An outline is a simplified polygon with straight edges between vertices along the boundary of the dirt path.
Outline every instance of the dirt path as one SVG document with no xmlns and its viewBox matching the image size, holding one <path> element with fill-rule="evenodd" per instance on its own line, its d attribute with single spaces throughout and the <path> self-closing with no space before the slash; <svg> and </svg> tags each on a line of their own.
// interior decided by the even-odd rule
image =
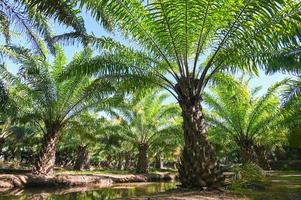
<svg viewBox="0 0 301 200">
<path fill-rule="evenodd" d="M 168 173 L 163 173 L 159 174 L 142 174 L 138 175 L 134 174 L 121 175 L 107 174 L 59 174 L 54 176 L 46 177 L 37 177 L 30 174 L 24 174 L 20 175 L 12 174 L 0 174 L 0 188 L 16 188 L 29 187 L 29 186 L 33 187 L 37 186 L 54 187 L 61 186 L 65 187 L 84 186 L 93 186 L 106 187 L 110 186 L 114 183 L 120 183 L 143 182 L 149 182 L 170 181 L 174 181 L 176 178 L 176 174 Z"/>
</svg>

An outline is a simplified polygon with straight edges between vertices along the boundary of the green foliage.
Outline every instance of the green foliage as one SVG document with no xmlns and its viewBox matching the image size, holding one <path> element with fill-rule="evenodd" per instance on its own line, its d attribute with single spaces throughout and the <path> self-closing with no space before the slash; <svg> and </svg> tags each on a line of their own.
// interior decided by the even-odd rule
<svg viewBox="0 0 301 200">
<path fill-rule="evenodd" d="M 78 34 L 85 35 L 86 31 L 82 17 L 79 16 L 80 10 L 76 8 L 76 2 L 63 1 L 57 2 L 51 1 L 19 0 L 13 1 L 3 0 L 0 5 L 0 33 L 4 36 L 6 45 L 12 46 L 13 42 L 15 42 L 15 36 L 21 36 L 21 40 L 27 40 L 31 45 L 31 50 L 41 56 L 46 57 L 48 49 L 53 54 L 55 54 L 55 45 L 56 41 L 49 22 L 52 18 L 55 21 L 68 27 L 72 27 Z"/>
<path fill-rule="evenodd" d="M 264 170 L 257 165 L 253 163 L 246 163 L 244 164 L 239 166 L 235 166 L 233 169 L 233 171 L 235 174 L 235 179 L 232 186 L 230 187 L 235 188 L 242 188 L 247 187 L 245 188 L 251 187 L 255 184 L 264 185 L 268 184 L 268 180 L 264 171 Z"/>
<path fill-rule="evenodd" d="M 147 68 L 155 72 L 155 76 L 161 80 L 160 85 L 167 89 L 177 98 L 181 98 L 188 94 L 199 99 L 200 94 L 216 72 L 232 70 L 232 71 L 241 70 L 256 72 L 258 67 L 265 67 L 268 60 L 285 49 L 299 44 L 300 33 L 298 29 L 300 20 L 300 2 L 277 0 L 260 1 L 242 0 L 238 1 L 230 0 L 225 1 L 213 0 L 154 0 L 150 1 L 128 0 L 123 1 L 105 0 L 101 1 L 85 0 L 80 3 L 91 11 L 93 17 L 102 24 L 102 20 L 112 22 L 114 27 L 113 31 L 122 32 L 127 39 L 135 41 L 135 44 L 154 60 Z M 117 65 L 108 65 L 104 67 L 99 64 L 95 65 L 101 74 L 108 71 L 115 74 L 123 74 L 123 70 L 114 70 Z M 177 83 L 181 83 L 181 87 L 187 87 L 187 94 L 179 91 L 176 87 Z M 135 68 L 131 65 L 127 65 L 128 72 Z M 145 68 L 142 64 L 139 68 L 145 72 Z M 270 54 L 266 52 L 274 52 Z"/>
<path fill-rule="evenodd" d="M 181 120 L 178 118 L 179 114 L 179 108 L 174 104 L 164 104 L 164 102 L 168 97 L 168 95 L 152 91 L 145 94 L 145 96 L 141 98 L 135 96 L 116 109 L 110 110 L 110 114 L 115 117 L 114 127 L 117 131 L 128 142 L 135 145 L 141 144 L 147 144 L 152 149 L 154 144 L 158 147 L 156 151 L 160 151 L 160 147 L 165 147 L 164 152 L 169 146 L 173 148 L 181 143 Z M 109 129 L 114 128 L 109 126 Z"/>
<path fill-rule="evenodd" d="M 290 80 L 286 85 L 282 93 L 283 103 L 283 108 L 285 111 L 285 117 L 284 124 L 288 129 L 289 133 L 288 138 L 289 145 L 296 148 L 301 147 L 301 141 L 300 143 L 301 133 L 300 129 L 301 123 L 301 105 L 301 95 L 300 90 L 301 92 L 301 87 L 300 76 L 299 78 L 294 80 Z"/>
<path fill-rule="evenodd" d="M 8 73 L 5 68 L 1 68 L 1 76 L 12 83 L 11 87 L 15 90 L 14 98 L 17 98 L 18 105 L 20 109 L 20 118 L 23 123 L 30 123 L 39 129 L 40 133 L 45 137 L 50 133 L 54 132 L 60 135 L 64 129 L 72 128 L 78 131 L 83 130 L 84 124 L 76 124 L 77 117 L 85 112 L 97 107 L 98 110 L 108 108 L 121 102 L 123 98 L 123 94 L 118 89 L 117 84 L 103 80 L 92 80 L 88 77 L 84 76 L 80 77 L 74 77 L 67 80 L 62 80 L 61 76 L 67 64 L 65 56 L 61 48 L 56 47 L 57 54 L 52 63 L 48 63 L 46 59 L 35 54 L 19 52 L 13 50 L 13 58 L 22 65 L 17 76 Z M 91 51 L 86 49 L 82 52 L 77 54 L 71 62 L 77 62 L 91 56 Z M 75 134 L 74 137 L 80 137 L 74 141 L 86 142 L 81 138 L 85 138 L 88 143 L 87 135 L 83 137 L 84 131 L 81 136 Z M 85 121 L 83 119 L 81 123 Z"/>
<path fill-rule="evenodd" d="M 205 117 L 210 127 L 211 137 L 212 141 L 223 146 L 224 152 L 230 152 L 235 150 L 235 145 L 241 149 L 239 151 L 247 150 L 254 151 L 251 149 L 257 146 L 263 146 L 270 150 L 271 150 L 277 146 L 281 146 L 286 137 L 285 130 L 280 124 L 282 123 L 284 118 L 283 111 L 280 107 L 280 102 L 276 92 L 283 83 L 279 83 L 269 88 L 266 94 L 260 97 L 256 94 L 260 88 L 257 88 L 251 91 L 248 87 L 248 81 L 238 80 L 231 78 L 232 80 L 211 88 L 211 93 L 204 93 L 204 102 L 209 107 Z"/>
</svg>

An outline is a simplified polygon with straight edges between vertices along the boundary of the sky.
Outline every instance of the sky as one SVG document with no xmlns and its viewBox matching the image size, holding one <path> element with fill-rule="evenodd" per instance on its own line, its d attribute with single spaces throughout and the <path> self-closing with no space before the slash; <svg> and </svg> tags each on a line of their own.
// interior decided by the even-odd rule
<svg viewBox="0 0 301 200">
<path fill-rule="evenodd" d="M 288 75 L 279 73 L 276 73 L 272 75 L 266 75 L 264 71 L 260 70 L 259 75 L 258 77 L 254 77 L 250 82 L 250 87 L 252 88 L 260 86 L 262 86 L 262 90 L 259 92 L 259 96 L 260 95 L 264 94 L 269 87 L 277 82 L 281 81 L 285 78 L 289 77 Z M 94 20 L 89 14 L 89 13 L 84 10 L 81 14 L 85 21 L 86 28 L 89 33 L 94 35 L 98 37 L 105 36 L 112 36 L 112 33 L 111 35 L 104 30 L 99 23 Z M 63 46 L 64 51 L 68 60 L 69 60 L 73 57 L 74 53 L 79 51 L 83 48 L 79 45 L 74 45 L 76 46 Z M 72 29 L 66 27 L 52 22 L 54 31 L 56 34 L 60 34 L 65 33 L 69 31 L 72 31 Z M 12 73 L 16 73 L 18 71 L 18 67 L 16 65 L 9 61 L 7 61 L 8 70 L 12 72 Z M 122 42 L 126 42 L 127 41 L 123 40 L 121 36 L 117 35 L 113 35 L 113 38 L 117 40 Z M 21 43 L 27 45 L 30 43 L 24 41 L 21 37 L 17 43 Z"/>
</svg>

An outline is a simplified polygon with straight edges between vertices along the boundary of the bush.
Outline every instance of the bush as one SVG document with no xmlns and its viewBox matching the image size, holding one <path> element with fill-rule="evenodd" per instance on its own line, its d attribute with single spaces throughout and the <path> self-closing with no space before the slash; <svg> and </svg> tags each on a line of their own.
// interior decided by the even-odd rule
<svg viewBox="0 0 301 200">
<path fill-rule="evenodd" d="M 235 174 L 233 183 L 231 187 L 237 188 L 238 187 L 243 188 L 260 189 L 264 189 L 267 184 L 269 183 L 266 174 L 264 170 L 257 165 L 253 163 L 248 163 L 238 166 L 233 167 L 233 171 Z"/>
</svg>

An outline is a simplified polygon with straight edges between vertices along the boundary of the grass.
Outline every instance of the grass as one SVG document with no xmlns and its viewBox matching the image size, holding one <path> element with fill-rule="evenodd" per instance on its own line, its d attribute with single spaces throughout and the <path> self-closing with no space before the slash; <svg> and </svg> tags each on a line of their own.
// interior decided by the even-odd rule
<svg viewBox="0 0 301 200">
<path fill-rule="evenodd" d="M 239 187 L 233 187 L 232 186 L 231 191 L 242 196 L 247 197 L 247 199 L 258 200 L 282 200 L 286 199 L 299 200 L 301 196 L 301 172 L 299 171 L 294 171 L 290 170 L 292 171 L 275 171 L 271 172 L 268 178 L 271 182 L 265 189 L 261 190 L 251 189 Z"/>
</svg>

